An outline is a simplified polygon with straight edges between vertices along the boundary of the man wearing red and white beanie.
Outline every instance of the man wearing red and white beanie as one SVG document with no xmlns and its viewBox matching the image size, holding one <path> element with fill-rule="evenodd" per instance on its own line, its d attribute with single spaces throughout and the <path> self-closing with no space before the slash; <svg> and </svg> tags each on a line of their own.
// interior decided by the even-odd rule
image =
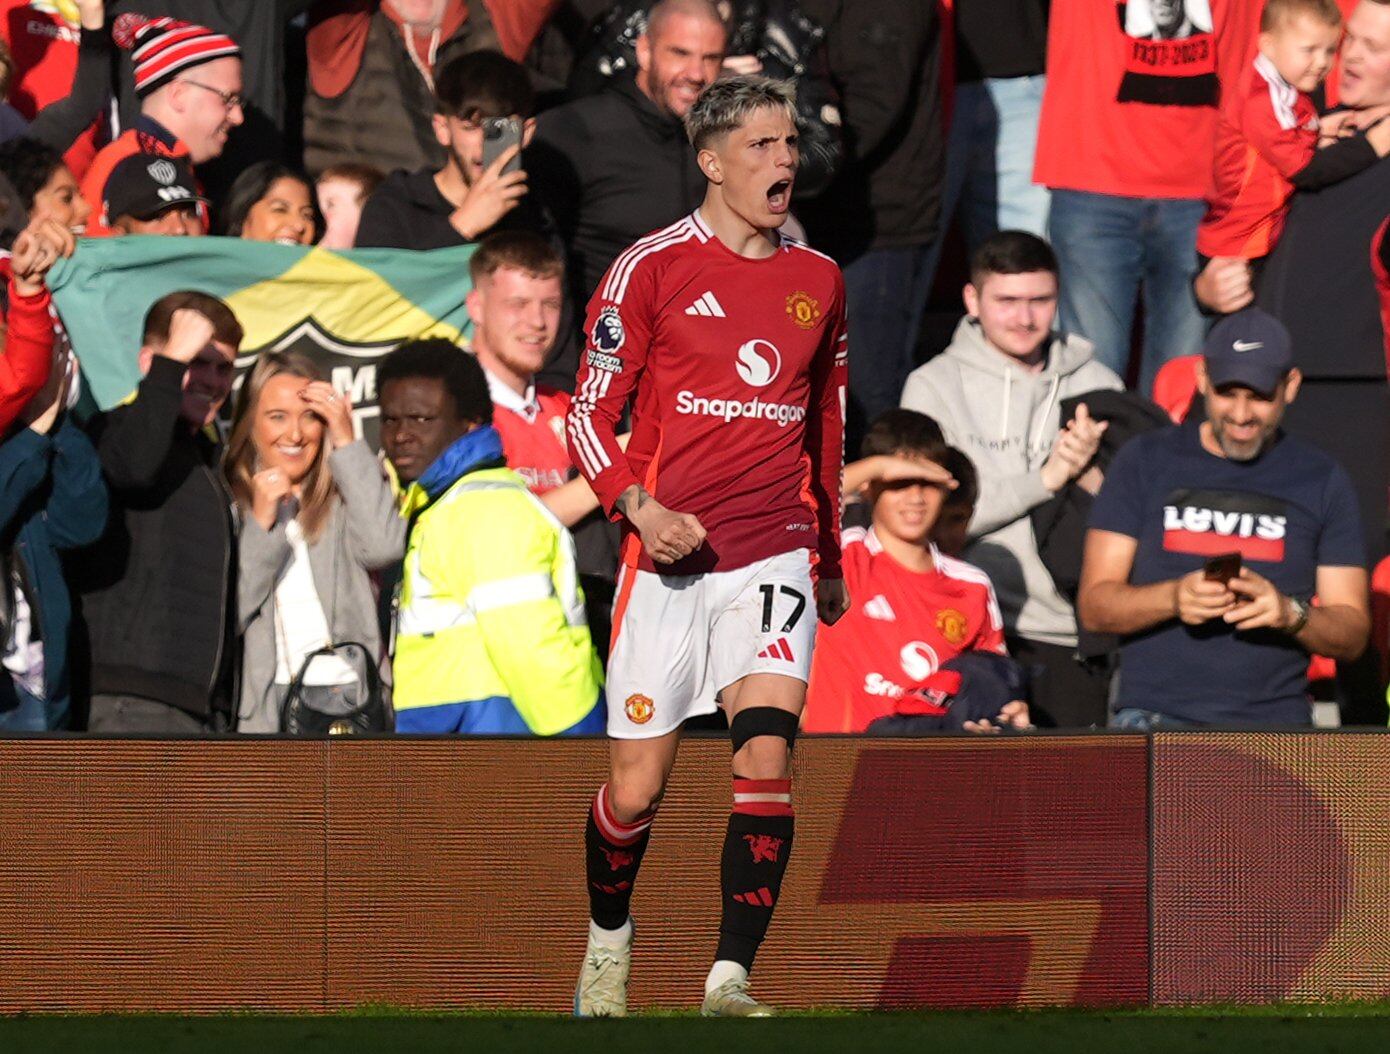
<svg viewBox="0 0 1390 1054">
<path fill-rule="evenodd" d="M 141 111 L 133 126 L 97 154 L 81 185 L 85 198 L 95 204 L 106 200 L 105 185 L 115 165 L 135 152 L 187 158 L 196 165 L 220 156 L 231 128 L 243 123 L 241 50 L 232 38 L 207 28 L 166 17 L 152 18 L 126 13 L 115 20 L 112 36 L 120 47 L 130 52 Z M 110 217 L 95 214 L 87 225 L 87 236 L 104 236 L 110 234 Z"/>
</svg>

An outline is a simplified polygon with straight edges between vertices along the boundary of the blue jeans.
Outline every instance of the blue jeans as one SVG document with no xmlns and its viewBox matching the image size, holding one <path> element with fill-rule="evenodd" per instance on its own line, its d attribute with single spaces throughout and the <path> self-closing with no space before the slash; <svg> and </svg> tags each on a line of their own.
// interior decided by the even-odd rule
<svg viewBox="0 0 1390 1054">
<path fill-rule="evenodd" d="M 1196 728 L 1200 726 L 1193 722 L 1149 710 L 1131 707 L 1118 710 L 1112 716 L 1109 722 L 1109 728 L 1128 731 L 1141 732 Z"/>
<path fill-rule="evenodd" d="M 931 244 L 907 247 L 870 250 L 843 267 L 846 290 L 850 352 L 847 409 L 846 456 L 850 461 L 859 457 L 859 444 L 869 424 L 884 411 L 898 407 L 906 378 L 914 365 L 914 355 L 931 280 L 929 266 L 934 254 Z"/>
<path fill-rule="evenodd" d="M 43 732 L 59 726 L 50 724 L 49 706 L 46 702 L 27 691 L 16 682 L 12 682 L 18 705 L 10 709 L 0 710 L 0 732 Z M 0 676 L 9 676 L 8 670 L 0 670 Z"/>
<path fill-rule="evenodd" d="M 1000 230 L 1023 230 L 1046 237 L 1051 192 L 1032 180 L 1039 119 L 1046 78 L 1042 75 L 988 80 L 957 85 L 950 126 L 941 225 L 943 237 L 954 218 L 959 224 L 968 253 L 972 253 L 990 236 Z M 928 291 L 934 282 L 944 237 L 932 245 L 927 277 Z"/>
<path fill-rule="evenodd" d="M 1032 177 L 1040 112 L 1046 80 L 1044 75 L 986 80 L 957 86 L 950 127 L 943 218 L 943 228 L 954 214 L 960 224 L 968 251 L 973 252 L 987 237 L 1000 230 L 1026 230 L 1041 237 L 1046 235 L 1050 196 L 1047 188 L 1034 183 Z"/>
<path fill-rule="evenodd" d="M 1190 287 L 1198 266 L 1194 238 L 1206 206 L 1202 200 L 1131 198 L 1068 190 L 1053 190 L 1049 228 L 1061 270 L 1060 321 L 1063 329 L 1089 339 L 1096 347 L 1096 358 L 1126 379 L 1136 305 L 1142 292 L 1144 309 L 1143 347 L 1139 380 L 1141 392 L 1148 393 L 1158 369 L 1169 359 L 1201 352 L 1206 327 Z"/>
</svg>

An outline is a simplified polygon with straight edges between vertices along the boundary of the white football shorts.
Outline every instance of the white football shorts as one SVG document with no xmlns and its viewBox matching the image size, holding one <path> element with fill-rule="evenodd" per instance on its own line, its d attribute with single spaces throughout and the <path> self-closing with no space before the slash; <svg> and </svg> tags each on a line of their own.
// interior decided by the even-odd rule
<svg viewBox="0 0 1390 1054">
<path fill-rule="evenodd" d="M 719 691 L 750 673 L 775 673 L 808 681 L 817 622 L 809 550 L 799 549 L 732 570 L 687 576 L 671 576 L 624 567 L 619 576 L 607 676 L 608 734 L 616 739 L 656 738 L 680 726 L 687 718 L 715 712 Z"/>
</svg>

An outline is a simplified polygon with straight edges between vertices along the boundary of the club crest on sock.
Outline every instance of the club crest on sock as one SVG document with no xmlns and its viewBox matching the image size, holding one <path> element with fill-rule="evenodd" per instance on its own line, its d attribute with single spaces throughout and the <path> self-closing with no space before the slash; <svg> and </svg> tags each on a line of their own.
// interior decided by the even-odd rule
<svg viewBox="0 0 1390 1054">
<path fill-rule="evenodd" d="M 764 862 L 777 862 L 783 840 L 774 836 L 746 834 L 743 839 L 748 842 L 752 856 L 753 863 Z"/>
</svg>

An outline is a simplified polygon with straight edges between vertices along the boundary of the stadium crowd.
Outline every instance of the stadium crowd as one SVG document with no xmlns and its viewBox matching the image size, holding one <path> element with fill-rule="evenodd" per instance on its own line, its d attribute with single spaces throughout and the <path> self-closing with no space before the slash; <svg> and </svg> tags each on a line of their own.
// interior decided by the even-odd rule
<svg viewBox="0 0 1390 1054">
<path fill-rule="evenodd" d="M 803 730 L 867 734 L 1310 724 L 1314 697 L 1337 703 L 1343 723 L 1384 723 L 1390 572 L 1367 573 L 1387 551 L 1387 327 L 1390 323 L 1390 0 L 1126 0 L 1037 0 L 392 0 L 0 0 L 0 238 L 6 250 L 0 441 L 0 731 L 601 733 L 608 706 L 641 724 L 652 700 L 605 698 L 603 660 L 633 538 L 580 472 L 595 455 L 570 413 L 580 361 L 605 371 L 614 335 L 586 309 L 627 247 L 698 209 L 706 186 L 682 121 L 704 88 L 725 76 L 763 74 L 795 85 L 802 151 L 786 231 L 838 262 L 845 278 L 849 340 L 843 568 L 852 609 L 817 639 Z M 468 348 L 428 335 L 392 349 L 378 367 L 379 451 L 320 361 L 292 348 L 237 364 L 245 322 L 192 271 L 147 305 L 139 345 L 107 350 L 137 361 L 142 379 L 128 400 L 101 410 L 84 391 L 84 348 L 49 298 L 51 270 L 98 238 L 191 237 L 411 253 L 473 245 L 468 277 L 442 269 L 435 281 L 467 286 Z M 778 366 L 750 342 L 738 350 L 747 402 Z M 800 292 L 784 305 L 793 326 L 823 325 L 818 300 Z M 684 315 L 723 320 L 726 307 L 692 284 Z"/>
</svg>

